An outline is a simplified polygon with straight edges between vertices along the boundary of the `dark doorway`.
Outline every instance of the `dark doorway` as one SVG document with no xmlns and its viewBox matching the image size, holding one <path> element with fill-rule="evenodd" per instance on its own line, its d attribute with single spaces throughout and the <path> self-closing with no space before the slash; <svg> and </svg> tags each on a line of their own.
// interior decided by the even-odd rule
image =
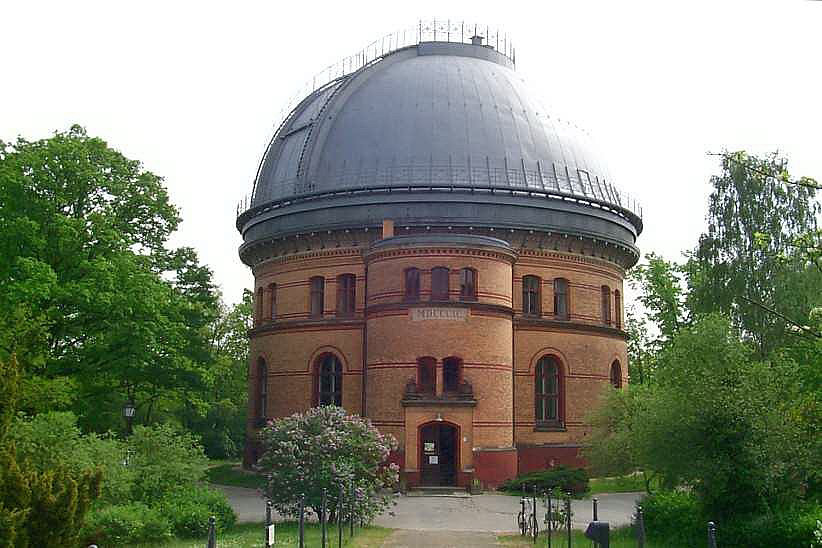
<svg viewBox="0 0 822 548">
<path fill-rule="evenodd" d="M 434 422 L 423 426 L 420 433 L 421 481 L 422 485 L 431 486 L 451 486 L 456 485 L 456 472 L 458 452 L 458 429 L 452 425 L 440 422 Z"/>
</svg>

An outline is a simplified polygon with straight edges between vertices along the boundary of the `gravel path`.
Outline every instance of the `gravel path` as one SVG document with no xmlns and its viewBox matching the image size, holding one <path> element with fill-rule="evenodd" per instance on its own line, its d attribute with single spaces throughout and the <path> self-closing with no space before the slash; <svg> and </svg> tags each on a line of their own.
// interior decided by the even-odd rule
<svg viewBox="0 0 822 548">
<path fill-rule="evenodd" d="M 519 511 L 519 498 L 500 494 L 484 494 L 472 496 L 451 497 L 447 496 L 398 496 L 394 508 L 375 519 L 375 525 L 409 531 L 516 532 L 516 516 Z M 265 499 L 254 489 L 214 485 L 226 494 L 240 522 L 263 522 L 265 514 Z M 612 527 L 629 524 L 637 501 L 642 497 L 642 493 L 599 494 L 599 519 L 610 523 Z M 572 527 L 583 530 L 592 519 L 592 504 L 590 500 L 572 501 L 573 520 Z M 539 515 L 544 516 L 545 510 L 540 503 Z M 406 532 L 397 537 L 401 543 Z M 402 543 L 388 546 L 404 546 Z"/>
</svg>

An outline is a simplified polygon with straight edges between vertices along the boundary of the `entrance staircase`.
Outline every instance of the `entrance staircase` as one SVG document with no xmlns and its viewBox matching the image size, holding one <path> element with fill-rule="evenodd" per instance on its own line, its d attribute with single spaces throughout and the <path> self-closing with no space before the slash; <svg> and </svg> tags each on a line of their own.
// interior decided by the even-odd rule
<svg viewBox="0 0 822 548">
<path fill-rule="evenodd" d="M 453 486 L 420 486 L 409 489 L 409 491 L 405 494 L 410 497 L 440 497 L 463 498 L 468 498 L 471 496 L 465 488 Z"/>
</svg>

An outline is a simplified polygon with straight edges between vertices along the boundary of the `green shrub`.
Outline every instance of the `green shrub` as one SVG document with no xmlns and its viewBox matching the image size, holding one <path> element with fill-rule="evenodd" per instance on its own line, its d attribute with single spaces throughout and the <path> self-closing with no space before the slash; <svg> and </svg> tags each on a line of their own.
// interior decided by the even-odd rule
<svg viewBox="0 0 822 548">
<path fill-rule="evenodd" d="M 536 487 L 540 493 L 558 488 L 565 492 L 570 492 L 574 495 L 580 495 L 587 492 L 589 479 L 587 471 L 581 468 L 570 468 L 563 466 L 558 466 L 551 468 L 527 473 L 505 482 L 501 486 L 502 490 L 516 491 L 525 490 L 530 493 Z"/>
<path fill-rule="evenodd" d="M 707 521 L 704 517 L 702 507 L 695 495 L 691 493 L 679 491 L 663 491 L 648 496 L 643 499 L 642 504 L 646 534 L 650 540 L 666 543 L 673 546 L 693 546 L 694 539 L 705 540 L 707 533 Z"/>
<path fill-rule="evenodd" d="M 142 542 L 154 542 L 166 540 L 172 537 L 171 525 L 163 510 L 159 508 L 151 508 L 142 503 L 135 502 L 126 504 L 110 506 L 99 508 L 88 515 L 83 532 L 84 544 L 95 543 L 102 546 L 117 546 Z"/>
<path fill-rule="evenodd" d="M 189 538 L 205 536 L 208 532 L 208 521 L 210 516 L 216 517 L 218 531 L 232 527 L 236 521 L 236 516 L 223 493 L 206 487 L 190 486 L 167 494 L 160 502 L 158 507 L 168 518 L 171 524 L 171 528 L 175 535 Z"/>
<path fill-rule="evenodd" d="M 723 546 L 743 548 L 769 548 L 779 546 L 812 546 L 817 520 L 822 520 L 822 508 L 817 504 L 806 504 L 795 506 L 790 508 L 778 509 L 770 515 L 760 514 L 735 518 L 732 522 L 717 525 L 718 544 Z"/>
</svg>

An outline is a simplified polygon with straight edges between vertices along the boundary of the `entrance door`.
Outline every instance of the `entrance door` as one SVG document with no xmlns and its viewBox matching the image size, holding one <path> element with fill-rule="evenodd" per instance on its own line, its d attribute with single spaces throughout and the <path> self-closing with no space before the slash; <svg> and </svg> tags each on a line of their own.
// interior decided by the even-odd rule
<svg viewBox="0 0 822 548">
<path fill-rule="evenodd" d="M 423 485 L 434 486 L 449 486 L 456 485 L 457 449 L 457 428 L 449 424 L 438 422 L 433 422 L 422 427 L 420 439 L 421 445 L 421 480 Z"/>
</svg>

